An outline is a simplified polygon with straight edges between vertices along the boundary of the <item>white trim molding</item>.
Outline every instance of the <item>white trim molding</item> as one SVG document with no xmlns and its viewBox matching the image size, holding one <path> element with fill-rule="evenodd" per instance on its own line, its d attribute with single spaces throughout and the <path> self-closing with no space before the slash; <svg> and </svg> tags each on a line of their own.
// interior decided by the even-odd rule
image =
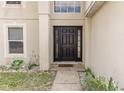
<svg viewBox="0 0 124 93">
<path fill-rule="evenodd" d="M 15 23 L 7 23 L 3 24 L 3 28 L 4 38 L 4 57 L 27 57 L 27 37 L 26 24 L 24 23 L 19 23 L 13 22 Z M 9 51 L 8 36 L 8 27 L 22 27 L 23 29 L 23 53 L 21 54 L 10 54 Z"/>
<path fill-rule="evenodd" d="M 88 8 L 86 9 L 85 14 L 86 17 L 90 17 L 94 15 L 96 12 L 97 11 L 102 7 L 105 2 L 106 1 L 91 1 L 91 2 Z"/>
</svg>

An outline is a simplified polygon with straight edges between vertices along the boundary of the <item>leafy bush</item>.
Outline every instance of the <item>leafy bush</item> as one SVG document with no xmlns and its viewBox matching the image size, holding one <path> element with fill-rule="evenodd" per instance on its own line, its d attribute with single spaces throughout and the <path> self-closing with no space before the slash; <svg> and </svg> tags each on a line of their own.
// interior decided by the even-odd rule
<svg viewBox="0 0 124 93">
<path fill-rule="evenodd" d="M 114 91 L 118 90 L 118 86 L 115 84 L 115 81 L 114 83 L 112 78 L 111 76 L 108 84 L 108 91 Z"/>
<path fill-rule="evenodd" d="M 38 64 L 32 63 L 34 64 L 29 64 L 28 67 L 29 71 L 30 70 L 35 67 L 40 66 Z"/>
<path fill-rule="evenodd" d="M 19 70 L 21 66 L 24 61 L 20 59 L 16 59 L 12 62 L 11 67 L 11 68 L 15 70 Z"/>
<path fill-rule="evenodd" d="M 86 86 L 86 89 L 92 91 L 102 91 L 106 90 L 106 83 L 105 85 L 103 77 L 97 77 L 95 78 L 91 77 L 87 77 L 84 82 Z"/>
<path fill-rule="evenodd" d="M 98 77 L 95 76 L 93 72 L 92 72 L 90 68 L 86 68 L 88 69 L 85 69 L 85 78 L 83 80 L 82 85 L 85 86 L 86 90 L 93 91 L 114 91 L 118 90 L 118 88 L 116 84 L 115 85 L 115 81 L 114 83 L 111 77 L 109 81 L 108 82 L 108 84 L 105 79 L 105 78 L 100 76 Z"/>
<path fill-rule="evenodd" d="M 92 78 L 95 78 L 95 76 L 91 70 L 92 69 L 89 68 L 85 69 L 85 75 L 87 76 L 91 75 Z"/>
</svg>

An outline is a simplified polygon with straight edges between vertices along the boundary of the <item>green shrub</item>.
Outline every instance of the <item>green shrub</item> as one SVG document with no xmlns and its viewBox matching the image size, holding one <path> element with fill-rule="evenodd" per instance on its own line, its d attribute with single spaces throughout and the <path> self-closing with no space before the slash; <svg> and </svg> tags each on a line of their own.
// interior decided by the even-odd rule
<svg viewBox="0 0 124 93">
<path fill-rule="evenodd" d="M 85 71 L 85 75 L 87 76 L 91 75 L 91 77 L 95 78 L 95 76 L 91 70 L 90 68 L 86 68 Z"/>
<path fill-rule="evenodd" d="M 95 78 L 91 76 L 93 75 L 87 75 L 83 80 L 83 85 L 85 86 L 86 90 L 93 91 L 102 91 L 106 90 L 106 86 L 104 77 L 95 77 Z"/>
<path fill-rule="evenodd" d="M 111 76 L 108 84 L 108 91 L 114 91 L 118 90 L 118 86 L 115 84 L 115 81 L 114 83 L 112 78 Z"/>
<path fill-rule="evenodd" d="M 16 59 L 12 62 L 11 67 L 11 68 L 15 70 L 19 70 L 21 66 L 24 61 L 20 59 Z"/>
<path fill-rule="evenodd" d="M 40 65 L 33 63 L 34 64 L 29 64 L 28 67 L 29 70 L 34 69 L 32 68 L 36 67 Z"/>
<path fill-rule="evenodd" d="M 105 78 L 100 76 L 98 77 L 95 76 L 93 72 L 92 72 L 90 68 L 86 68 L 88 69 L 85 69 L 85 77 L 82 82 L 82 85 L 87 89 L 85 90 L 94 91 L 114 91 L 118 90 L 118 88 L 116 84 L 115 85 L 115 81 L 114 83 L 111 77 L 109 81 L 108 82 L 108 84 L 105 79 Z"/>
</svg>

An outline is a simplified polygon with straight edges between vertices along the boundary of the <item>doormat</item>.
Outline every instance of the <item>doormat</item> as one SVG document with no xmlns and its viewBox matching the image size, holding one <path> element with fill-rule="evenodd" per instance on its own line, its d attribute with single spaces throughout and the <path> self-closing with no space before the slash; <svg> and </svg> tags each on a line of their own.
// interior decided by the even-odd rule
<svg viewBox="0 0 124 93">
<path fill-rule="evenodd" d="M 73 67 L 73 64 L 59 64 L 58 67 Z"/>
</svg>

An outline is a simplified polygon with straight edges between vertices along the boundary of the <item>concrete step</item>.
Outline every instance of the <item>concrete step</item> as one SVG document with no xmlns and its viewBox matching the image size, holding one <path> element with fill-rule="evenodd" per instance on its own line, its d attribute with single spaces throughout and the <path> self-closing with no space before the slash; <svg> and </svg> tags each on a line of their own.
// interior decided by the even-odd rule
<svg viewBox="0 0 124 93">
<path fill-rule="evenodd" d="M 73 67 L 59 67 L 59 64 L 51 64 L 50 69 L 51 70 L 57 70 L 55 71 L 61 70 L 72 71 L 72 70 L 76 71 L 80 71 L 84 70 L 84 64 L 73 64 Z"/>
</svg>

